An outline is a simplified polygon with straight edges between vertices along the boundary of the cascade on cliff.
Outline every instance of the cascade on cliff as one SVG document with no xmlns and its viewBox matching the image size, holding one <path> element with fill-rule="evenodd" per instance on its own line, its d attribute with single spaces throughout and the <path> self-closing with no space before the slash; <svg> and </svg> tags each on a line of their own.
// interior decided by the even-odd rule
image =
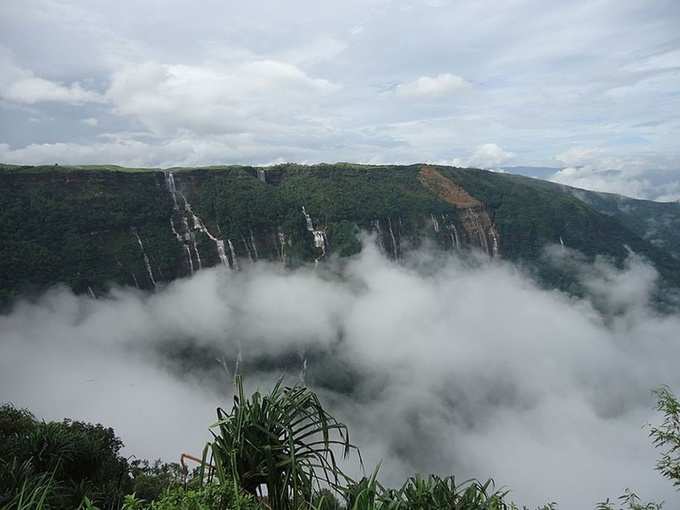
<svg viewBox="0 0 680 510">
<path fill-rule="evenodd" d="M 325 230 L 321 229 L 315 229 L 310 215 L 306 211 L 306 210 L 303 204 L 302 208 L 302 212 L 306 220 L 307 230 L 313 235 L 315 247 L 321 250 L 321 255 L 314 260 L 318 263 L 320 259 L 325 257 L 326 253 L 326 248 L 327 242 Z"/>
<path fill-rule="evenodd" d="M 431 214 L 430 216 L 433 227 L 433 230 L 436 232 L 434 233 L 439 233 L 440 231 L 440 226 L 438 221 L 434 214 Z"/>
<path fill-rule="evenodd" d="M 174 208 L 177 214 L 181 214 L 184 231 L 183 236 L 179 234 L 175 226 L 174 218 L 171 218 L 171 229 L 176 239 L 184 244 L 188 257 L 188 269 L 192 275 L 194 271 L 193 262 L 187 244 L 191 244 L 193 247 L 199 270 L 203 267 L 195 234 L 197 231 L 206 235 L 209 239 L 215 243 L 218 256 L 224 266 L 234 269 L 238 269 L 238 264 L 234 247 L 230 240 L 228 242 L 231 254 L 231 263 L 227 255 L 224 240 L 218 238 L 210 232 L 200 217 L 194 212 L 192 207 L 183 192 L 177 190 L 174 174 L 167 170 L 164 174 L 167 188 L 173 198 Z M 184 204 L 183 210 L 180 210 L 177 198 L 178 193 Z M 189 224 L 189 218 L 191 219 L 192 225 Z"/>
<path fill-rule="evenodd" d="M 135 236 L 143 256 L 144 261 L 147 273 L 152 284 L 154 288 L 158 285 L 157 284 L 153 274 L 149 258 L 145 250 L 142 240 L 138 234 L 137 230 L 134 227 L 132 231 L 134 236 Z"/>
<path fill-rule="evenodd" d="M 487 255 L 494 257 L 499 255 L 499 236 L 495 226 L 490 217 L 484 204 L 472 196 L 463 188 L 441 173 L 436 168 L 429 166 L 423 166 L 419 172 L 418 178 L 423 186 L 433 192 L 440 198 L 462 212 L 462 226 L 467 238 L 471 242 L 475 241 Z M 454 242 L 459 248 L 458 231 L 454 230 Z"/>
<path fill-rule="evenodd" d="M 382 236 L 383 235 L 381 229 L 380 224 L 380 220 L 376 218 L 373 222 L 373 226 L 377 235 L 377 241 L 379 250 L 384 253 L 385 249 Z"/>
<path fill-rule="evenodd" d="M 287 239 L 285 233 L 279 230 L 276 236 L 278 243 L 280 260 L 285 266 L 287 262 L 287 256 L 286 249 Z"/>
<path fill-rule="evenodd" d="M 239 270 L 239 267 L 237 258 L 233 243 L 232 243 L 231 239 L 227 239 L 228 246 L 229 246 L 232 263 L 232 268 L 235 270 Z M 224 244 L 222 241 L 222 246 L 224 249 Z"/>
<path fill-rule="evenodd" d="M 388 228 L 392 244 L 392 251 L 394 258 L 398 260 L 399 258 L 399 246 L 398 246 L 396 238 L 393 231 L 391 218 L 388 217 Z"/>
<path fill-rule="evenodd" d="M 177 196 L 176 183 L 175 185 L 174 174 L 170 171 L 164 171 L 165 179 L 167 188 L 170 193 L 172 197 L 175 211 L 179 209 L 176 194 Z"/>
<path fill-rule="evenodd" d="M 457 229 L 455 225 L 451 224 L 449 226 L 451 230 L 450 234 L 452 239 L 452 248 L 454 248 L 457 250 L 461 249 L 460 248 L 460 243 Z"/>
<path fill-rule="evenodd" d="M 241 239 L 243 244 L 246 252 L 248 256 L 249 261 L 251 264 L 255 262 L 249 246 L 247 241 L 243 235 L 242 234 Z"/>
<path fill-rule="evenodd" d="M 253 252 L 255 261 L 257 261 L 259 258 L 257 247 L 252 229 L 249 231 L 250 235 L 250 239 L 251 245 Z"/>
<path fill-rule="evenodd" d="M 192 275 L 194 274 L 194 267 L 190 249 L 188 245 L 187 244 L 183 244 L 183 246 L 187 256 L 188 265 L 191 276 Z"/>
<path fill-rule="evenodd" d="M 323 165 L 282 165 L 260 171 L 254 167 L 125 172 L 114 170 L 37 167 L 5 168 L 0 174 L 0 186 L 8 192 L 0 194 L 3 212 L 0 272 L 4 278 L 0 294 L 0 306 L 11 302 L 27 288 L 41 290 L 60 283 L 68 283 L 75 292 L 88 294 L 90 286 L 99 297 L 112 285 L 136 285 L 145 289 L 214 265 L 237 266 L 263 260 L 278 261 L 294 266 L 334 255 L 349 256 L 361 250 L 360 229 L 374 231 L 379 248 L 390 258 L 404 258 L 408 250 L 424 246 L 432 239 L 444 250 L 480 250 L 497 257 L 543 264 L 538 258 L 542 246 L 549 243 L 619 259 L 626 254 L 620 249 L 622 242 L 657 263 L 666 282 L 680 282 L 675 231 L 648 239 L 636 220 L 618 209 L 619 199 L 571 191 L 542 183 L 477 170 L 428 165 L 395 166 Z M 667 204 L 635 202 L 646 215 L 680 213 Z M 568 280 L 545 272 L 550 283 Z M 667 244 L 655 244 L 663 238 Z"/>
</svg>

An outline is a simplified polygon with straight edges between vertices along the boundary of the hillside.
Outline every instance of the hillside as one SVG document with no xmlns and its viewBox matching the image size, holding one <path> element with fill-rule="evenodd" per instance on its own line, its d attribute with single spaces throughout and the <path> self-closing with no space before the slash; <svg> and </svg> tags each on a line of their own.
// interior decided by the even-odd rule
<svg viewBox="0 0 680 510">
<path fill-rule="evenodd" d="M 538 180 L 480 170 L 437 166 L 371 166 L 344 164 L 306 166 L 289 164 L 263 168 L 243 166 L 170 169 L 125 169 L 117 167 L 28 167 L 4 166 L 0 171 L 0 231 L 3 241 L 0 251 L 1 301 L 6 303 L 19 294 L 39 291 L 61 282 L 80 292 L 100 293 L 114 284 L 150 288 L 220 263 L 235 269 L 264 258 L 294 266 L 335 255 L 348 256 L 360 251 L 359 231 L 374 231 L 382 250 L 395 259 L 429 239 L 444 250 L 480 249 L 490 255 L 522 263 L 548 284 L 569 288 L 569 276 L 541 261 L 544 245 L 562 243 L 589 256 L 605 255 L 620 263 L 631 249 L 653 261 L 667 285 L 680 285 L 679 237 L 680 207 L 581 191 Z"/>
</svg>

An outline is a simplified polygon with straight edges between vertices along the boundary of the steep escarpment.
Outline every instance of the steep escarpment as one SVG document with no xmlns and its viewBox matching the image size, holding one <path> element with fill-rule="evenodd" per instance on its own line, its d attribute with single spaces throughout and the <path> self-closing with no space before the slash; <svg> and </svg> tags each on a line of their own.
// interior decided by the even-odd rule
<svg viewBox="0 0 680 510">
<path fill-rule="evenodd" d="M 469 244 L 477 244 L 488 255 L 497 256 L 499 252 L 499 236 L 495 226 L 485 206 L 461 187 L 430 166 L 423 166 L 419 173 L 419 181 L 441 199 L 454 206 L 459 213 L 459 220 L 462 224 Z M 459 246 L 459 235 L 454 223 L 445 221 L 449 219 L 444 215 L 444 225 L 453 237 L 456 246 Z M 439 232 L 439 223 L 433 216 L 433 224 L 435 231 Z"/>
<path fill-rule="evenodd" d="M 445 250 L 479 249 L 487 254 L 540 266 L 542 248 L 548 243 L 562 243 L 591 256 L 602 253 L 620 261 L 631 249 L 649 257 L 669 281 L 678 281 L 678 262 L 665 251 L 642 238 L 616 218 L 602 214 L 564 190 L 515 179 L 510 176 L 477 170 L 427 165 L 397 166 L 368 166 L 343 164 L 306 166 L 290 164 L 264 168 L 246 166 L 142 171 L 59 167 L 11 167 L 0 171 L 0 277 L 2 302 L 7 303 L 15 296 L 43 290 L 60 282 L 78 291 L 97 294 L 116 284 L 148 289 L 218 264 L 236 271 L 260 260 L 276 261 L 291 266 L 357 253 L 361 248 L 360 231 L 373 232 L 378 245 L 388 256 L 396 259 L 427 241 Z M 541 276 L 553 283 L 562 277 L 545 269 Z"/>
</svg>

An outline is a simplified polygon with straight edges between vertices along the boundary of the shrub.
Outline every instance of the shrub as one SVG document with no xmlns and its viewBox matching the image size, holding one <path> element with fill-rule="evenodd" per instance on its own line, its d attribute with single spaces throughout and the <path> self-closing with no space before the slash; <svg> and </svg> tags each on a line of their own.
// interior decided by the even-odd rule
<svg viewBox="0 0 680 510">
<path fill-rule="evenodd" d="M 86 496 L 95 504 L 110 508 L 120 506 L 123 496 L 132 489 L 128 461 L 119 454 L 124 443 L 114 434 L 113 429 L 78 421 L 65 420 L 61 422 L 36 422 L 29 412 L 5 404 L 0 410 L 0 423 L 2 427 L 0 437 L 0 451 L 4 452 L 0 476 L 0 495 L 8 501 L 31 485 L 39 485 L 46 476 L 53 481 L 45 502 L 56 508 L 76 508 Z"/>
</svg>

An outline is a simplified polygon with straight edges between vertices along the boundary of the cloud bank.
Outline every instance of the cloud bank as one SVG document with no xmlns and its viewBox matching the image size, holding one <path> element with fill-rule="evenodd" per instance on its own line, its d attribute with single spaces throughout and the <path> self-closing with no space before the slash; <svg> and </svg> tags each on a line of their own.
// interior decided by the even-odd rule
<svg viewBox="0 0 680 510">
<path fill-rule="evenodd" d="M 621 270 L 600 259 L 594 264 L 574 263 L 574 271 L 588 286 L 590 295 L 582 300 L 538 287 L 509 263 L 461 260 L 425 250 L 398 265 L 386 259 L 369 243 L 358 257 L 317 269 L 305 268 L 289 271 L 259 263 L 237 274 L 216 267 L 172 284 L 152 295 L 122 288 L 96 300 L 58 288 L 35 300 L 21 302 L 0 319 L 0 400 L 10 400 L 47 418 L 71 417 L 99 421 L 114 427 L 126 442 L 128 454 L 174 460 L 183 451 L 199 451 L 217 405 L 229 405 L 230 381 L 237 358 L 248 385 L 265 389 L 283 372 L 291 383 L 303 378 L 316 389 L 335 414 L 348 425 L 369 467 L 383 459 L 382 477 L 389 484 L 397 484 L 413 472 L 455 473 L 458 479 L 491 477 L 513 489 L 514 499 L 530 506 L 556 499 L 564 508 L 586 508 L 631 486 L 646 497 L 679 502 L 670 485 L 653 470 L 656 455 L 642 427 L 655 419 L 650 389 L 664 383 L 679 391 L 680 316 L 659 316 L 648 304 L 658 274 L 633 254 Z M 561 248 L 553 248 L 548 255 L 558 261 L 575 260 Z"/>
<path fill-rule="evenodd" d="M 658 167 L 650 167 L 648 157 L 620 157 L 602 148 L 582 147 L 575 147 L 556 156 L 556 160 L 565 166 L 550 176 L 550 180 L 562 184 L 594 191 L 615 193 L 635 198 L 667 202 L 680 201 L 680 176 L 670 162 L 660 163 Z"/>
<path fill-rule="evenodd" d="M 0 5 L 0 161 L 11 163 L 112 163 L 135 166 L 165 166 L 239 163 L 266 164 L 274 161 L 379 163 L 469 160 L 475 165 L 555 166 L 555 157 L 580 147 L 598 147 L 603 157 L 640 161 L 644 171 L 625 187 L 599 173 L 589 181 L 564 174 L 560 178 L 580 185 L 649 196 L 677 196 L 677 188 L 655 193 L 656 181 L 647 174 L 658 170 L 675 174 L 669 181 L 679 181 L 680 83 L 679 3 L 665 0 L 644 3 L 633 0 L 577 1 L 557 6 L 536 0 L 501 5 L 491 1 L 351 0 L 322 3 L 303 0 L 285 8 L 271 0 L 251 6 L 241 2 L 208 0 L 200 9 L 187 0 L 176 0 L 162 9 L 126 0 L 111 5 L 80 0 L 4 0 Z M 504 153 L 475 153 L 486 144 L 496 144 Z M 599 161 L 598 169 L 618 170 Z M 98 121 L 83 125 L 84 118 Z M 49 34 L 39 38 L 26 34 Z"/>
</svg>

